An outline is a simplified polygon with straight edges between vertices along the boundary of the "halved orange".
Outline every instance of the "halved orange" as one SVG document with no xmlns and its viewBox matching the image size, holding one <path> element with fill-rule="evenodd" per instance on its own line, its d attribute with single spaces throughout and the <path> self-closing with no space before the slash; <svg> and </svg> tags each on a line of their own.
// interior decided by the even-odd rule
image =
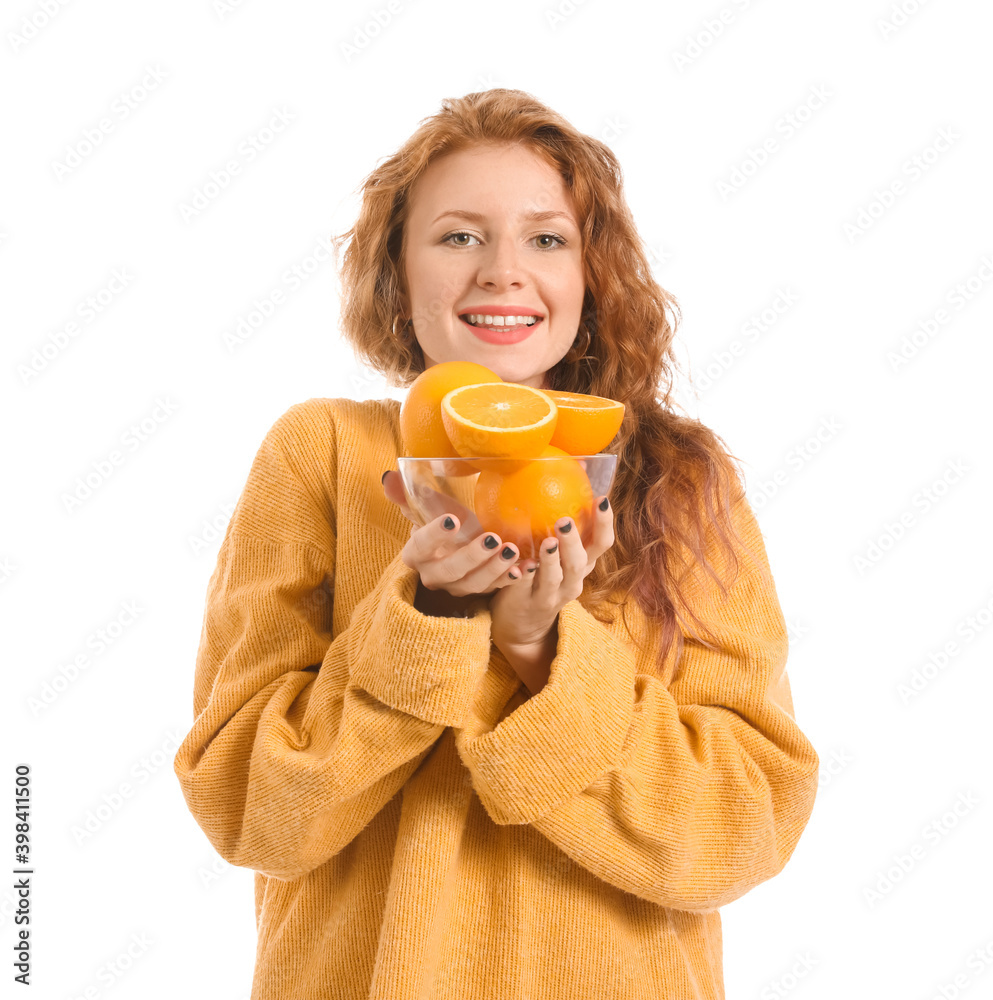
<svg viewBox="0 0 993 1000">
<path fill-rule="evenodd" d="M 547 394 L 531 387 L 511 382 L 487 383 L 460 386 L 446 394 L 441 401 L 442 422 L 448 437 L 458 454 L 472 458 L 510 458 L 522 461 L 538 456 L 550 442 L 557 418 L 557 406 Z M 487 462 L 474 463 L 480 468 L 487 468 Z"/>
<path fill-rule="evenodd" d="M 556 402 L 559 413 L 550 443 L 572 455 L 596 455 L 614 439 L 622 423 L 625 409 L 624 403 L 608 398 L 585 394 L 556 390 L 543 390 Z"/>
</svg>

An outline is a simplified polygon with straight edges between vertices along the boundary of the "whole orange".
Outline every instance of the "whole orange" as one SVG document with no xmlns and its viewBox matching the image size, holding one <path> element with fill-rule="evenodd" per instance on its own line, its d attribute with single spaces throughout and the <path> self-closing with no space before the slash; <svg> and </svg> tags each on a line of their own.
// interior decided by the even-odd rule
<svg viewBox="0 0 993 1000">
<path fill-rule="evenodd" d="M 485 366 L 470 362 L 440 362 L 426 369 L 412 383 L 401 406 L 399 418 L 404 454 L 410 457 L 459 457 L 444 428 L 441 413 L 441 400 L 448 392 L 463 385 L 485 382 L 502 382 L 501 378 Z"/>
<path fill-rule="evenodd" d="M 539 548 L 544 538 L 555 537 L 554 524 L 563 516 L 572 517 L 582 538 L 587 542 L 593 519 L 593 494 L 588 477 L 580 462 L 559 448 L 547 446 L 538 458 L 509 473 L 488 470 L 480 473 L 474 492 L 475 513 L 483 529 L 497 533 L 503 541 L 515 543 L 523 558 L 538 558 Z"/>
</svg>

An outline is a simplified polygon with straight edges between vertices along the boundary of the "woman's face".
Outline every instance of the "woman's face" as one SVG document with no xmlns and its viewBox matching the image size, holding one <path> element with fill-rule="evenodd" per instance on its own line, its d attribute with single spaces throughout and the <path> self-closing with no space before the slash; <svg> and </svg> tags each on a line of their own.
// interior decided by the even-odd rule
<svg viewBox="0 0 993 1000">
<path fill-rule="evenodd" d="M 565 355 L 576 338 L 585 291 L 580 228 L 571 196 L 558 172 L 523 146 L 476 147 L 444 155 L 429 166 L 413 185 L 405 231 L 404 267 L 408 292 L 404 306 L 428 367 L 440 362 L 460 360 L 477 362 L 493 370 L 502 379 L 541 388 L 545 373 Z M 485 325 L 476 329 L 463 318 L 469 314 L 497 317 L 498 311 L 513 317 L 542 317 L 533 327 Z"/>
</svg>

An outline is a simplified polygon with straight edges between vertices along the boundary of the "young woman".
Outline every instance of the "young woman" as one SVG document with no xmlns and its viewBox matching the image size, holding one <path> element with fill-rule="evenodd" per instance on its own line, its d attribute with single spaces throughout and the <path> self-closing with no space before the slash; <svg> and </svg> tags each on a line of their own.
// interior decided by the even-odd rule
<svg viewBox="0 0 993 1000">
<path fill-rule="evenodd" d="M 396 400 L 310 399 L 277 419 L 255 458 L 211 577 L 195 680 L 194 723 L 174 762 L 190 810 L 222 858 L 256 871 L 257 954 L 253 1000 L 414 1000 L 723 998 L 721 907 L 784 869 L 809 818 L 817 788 L 818 755 L 796 724 L 785 667 L 788 639 L 761 535 L 735 467 L 719 436 L 669 405 L 676 303 L 654 281 L 623 195 L 619 167 L 611 151 L 524 92 L 496 89 L 449 101 L 365 181 L 359 220 L 345 236 L 343 331 L 365 361 L 403 386 L 432 364 L 456 359 L 482 363 L 507 381 L 605 396 L 625 402 L 625 421 L 611 449 L 620 456 L 609 504 L 601 504 L 588 548 L 565 518 L 533 561 L 486 535 L 456 544 L 456 518 L 411 526 L 395 466 L 402 449 Z M 481 338 L 488 313 L 540 318 L 523 337 Z"/>
</svg>

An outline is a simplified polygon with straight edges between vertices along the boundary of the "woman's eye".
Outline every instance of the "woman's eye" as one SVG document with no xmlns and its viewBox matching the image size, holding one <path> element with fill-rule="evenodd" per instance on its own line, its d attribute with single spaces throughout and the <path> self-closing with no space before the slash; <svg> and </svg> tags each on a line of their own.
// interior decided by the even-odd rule
<svg viewBox="0 0 993 1000">
<path fill-rule="evenodd" d="M 471 245 L 467 240 L 475 240 L 476 237 L 466 232 L 455 232 L 445 237 L 441 242 L 448 242 L 452 245 L 466 247 Z M 557 245 L 564 245 L 566 241 L 558 236 L 550 234 L 541 234 L 532 238 L 537 241 L 548 241 L 538 245 L 540 249 L 551 249 Z"/>
</svg>

